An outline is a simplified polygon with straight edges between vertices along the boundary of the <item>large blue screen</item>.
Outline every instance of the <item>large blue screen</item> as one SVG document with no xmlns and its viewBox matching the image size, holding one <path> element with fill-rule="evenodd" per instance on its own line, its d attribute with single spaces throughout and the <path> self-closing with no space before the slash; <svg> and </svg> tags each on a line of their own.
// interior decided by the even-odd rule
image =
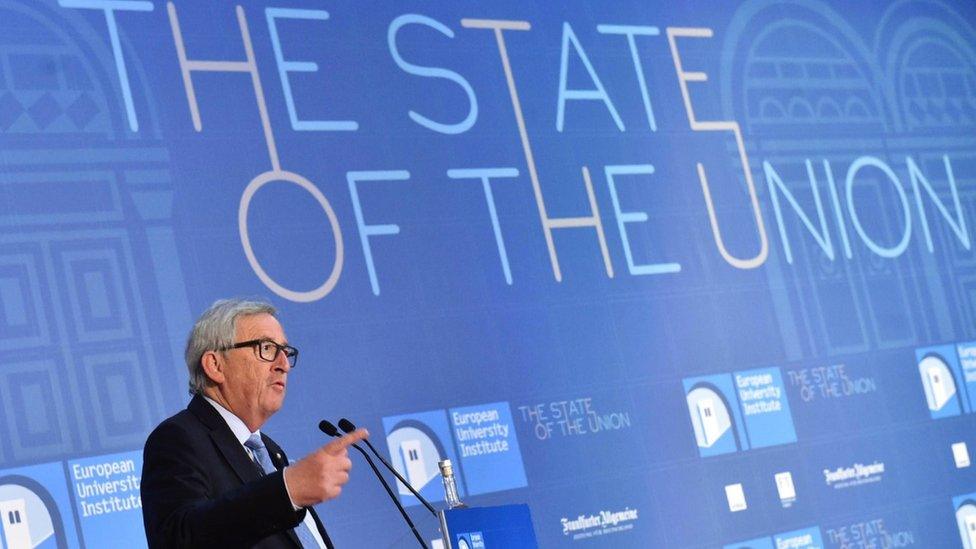
<svg viewBox="0 0 976 549">
<path fill-rule="evenodd" d="M 195 316 L 221 296 L 264 296 L 277 306 L 290 342 L 302 350 L 284 408 L 264 427 L 295 459 L 325 443 L 317 421 L 347 417 L 371 430 L 373 443 L 435 504 L 444 505 L 436 461 L 453 460 L 462 498 L 472 506 L 528 503 L 542 547 L 809 548 L 976 547 L 976 186 L 976 6 L 970 1 L 603 1 L 57 0 L 0 0 L 0 547 L 144 547 L 139 488 L 143 443 L 150 430 L 189 401 L 182 346 Z M 366 466 L 354 455 L 355 471 L 341 498 L 317 507 L 338 547 L 410 547 L 416 543 Z M 402 486 L 400 497 L 429 541 L 438 537 L 437 523 Z"/>
</svg>

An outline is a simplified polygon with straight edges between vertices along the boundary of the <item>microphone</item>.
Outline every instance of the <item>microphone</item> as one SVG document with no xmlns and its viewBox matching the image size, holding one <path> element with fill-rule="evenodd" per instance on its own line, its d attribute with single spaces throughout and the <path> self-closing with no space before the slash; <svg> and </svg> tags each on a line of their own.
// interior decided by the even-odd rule
<svg viewBox="0 0 976 549">
<path fill-rule="evenodd" d="M 424 549 L 428 549 L 426 544 L 407 513 L 386 481 L 367 453 L 358 445 L 354 443 L 351 446 L 360 452 L 366 460 L 376 476 L 380 481 L 420 544 Z M 326 420 L 321 420 L 318 426 L 322 432 L 331 437 L 342 437 L 335 425 Z"/>
<path fill-rule="evenodd" d="M 433 516 L 437 517 L 437 512 L 427 500 L 416 490 L 412 486 L 409 482 L 379 454 L 373 445 L 366 439 L 364 439 L 368 447 L 379 461 L 405 486 L 406 486 L 413 495 L 430 511 Z M 356 425 L 346 418 L 341 418 L 338 423 L 339 428 L 346 433 L 350 433 L 356 430 Z"/>
<path fill-rule="evenodd" d="M 321 420 L 318 425 L 318 428 L 324 433 L 331 437 L 339 437 L 339 431 L 337 427 L 330 422 L 326 420 Z"/>
</svg>

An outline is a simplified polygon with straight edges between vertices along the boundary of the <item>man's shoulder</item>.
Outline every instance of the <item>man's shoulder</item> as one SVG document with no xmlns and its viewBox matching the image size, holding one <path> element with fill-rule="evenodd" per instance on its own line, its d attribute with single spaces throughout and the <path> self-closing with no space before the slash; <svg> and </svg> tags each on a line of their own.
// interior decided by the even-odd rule
<svg viewBox="0 0 976 549">
<path fill-rule="evenodd" d="M 204 424 L 189 409 L 184 409 L 162 421 L 149 435 L 147 439 L 146 445 L 150 446 L 156 443 L 163 443 L 175 439 L 184 440 L 190 438 L 194 438 L 205 435 L 208 430 Z"/>
</svg>

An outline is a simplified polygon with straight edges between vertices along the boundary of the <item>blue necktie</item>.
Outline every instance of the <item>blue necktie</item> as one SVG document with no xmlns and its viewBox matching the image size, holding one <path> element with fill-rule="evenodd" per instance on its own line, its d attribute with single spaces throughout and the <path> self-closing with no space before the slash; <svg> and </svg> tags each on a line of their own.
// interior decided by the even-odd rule
<svg viewBox="0 0 976 549">
<path fill-rule="evenodd" d="M 269 454 L 265 445 L 259 434 L 252 434 L 244 444 L 248 448 L 252 451 L 254 459 L 259 466 L 263 474 L 268 474 L 278 471 L 271 461 Z M 304 549 L 318 549 L 321 547 L 304 521 L 294 529 Z"/>
</svg>

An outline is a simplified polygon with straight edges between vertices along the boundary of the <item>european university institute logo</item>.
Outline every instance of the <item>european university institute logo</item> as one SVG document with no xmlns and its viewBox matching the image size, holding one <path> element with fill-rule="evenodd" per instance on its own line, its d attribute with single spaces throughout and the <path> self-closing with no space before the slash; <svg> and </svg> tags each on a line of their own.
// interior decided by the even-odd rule
<svg viewBox="0 0 976 549">
<path fill-rule="evenodd" d="M 776 367 L 684 379 L 683 383 L 689 412 L 700 456 L 705 457 L 745 450 L 796 442 L 796 434 L 780 370 Z"/>
<path fill-rule="evenodd" d="M 485 549 L 485 545 L 483 540 L 483 536 L 481 532 L 469 532 L 457 536 L 456 541 L 456 545 L 458 549 Z"/>
<path fill-rule="evenodd" d="M 972 493 L 953 498 L 953 505 L 963 549 L 976 549 L 976 493 Z"/>
<path fill-rule="evenodd" d="M 78 540 L 71 516 L 71 506 L 62 463 L 57 462 L 0 471 L 0 548 L 11 549 L 56 548 L 78 547 Z"/>
<path fill-rule="evenodd" d="M 933 419 L 957 416 L 972 411 L 971 395 L 976 389 L 976 342 L 968 342 L 927 347 L 916 349 L 916 360 L 928 409 Z"/>
<path fill-rule="evenodd" d="M 822 549 L 825 547 L 822 540 L 822 536 L 819 527 L 812 527 L 774 535 L 770 537 L 765 537 L 743 542 L 736 543 L 731 545 L 726 545 L 724 549 L 779 549 L 783 548 L 798 549 Z"/>
<path fill-rule="evenodd" d="M 523 487 L 528 485 L 508 401 L 464 407 L 408 414 L 382 418 L 392 464 L 424 498 L 434 501 L 443 500 L 443 490 L 440 484 L 438 462 L 448 458 L 454 463 L 460 496 L 481 494 Z M 419 504 L 406 487 L 398 482 L 398 491 L 405 506 Z"/>
</svg>

